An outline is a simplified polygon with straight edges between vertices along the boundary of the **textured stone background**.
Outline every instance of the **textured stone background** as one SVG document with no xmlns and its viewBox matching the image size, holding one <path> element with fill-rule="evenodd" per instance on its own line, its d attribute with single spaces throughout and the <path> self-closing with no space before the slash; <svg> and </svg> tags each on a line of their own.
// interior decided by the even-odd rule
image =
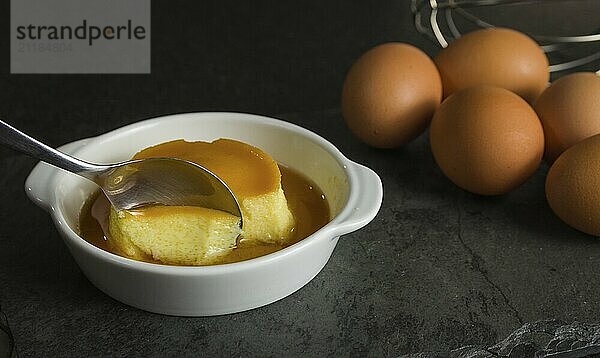
<svg viewBox="0 0 600 358">
<path fill-rule="evenodd" d="M 572 230 L 555 218 L 545 202 L 543 189 L 545 166 L 514 193 L 490 199 L 469 194 L 452 185 L 433 163 L 426 136 L 398 150 L 374 150 L 355 140 L 344 126 L 338 107 L 342 79 L 354 59 L 365 50 L 384 41 L 407 41 L 433 54 L 438 48 L 414 30 L 407 1 L 154 1 L 152 12 L 152 75 L 10 75 L 8 47 L 8 4 L 0 3 L 0 54 L 0 114 L 25 131 L 54 146 L 97 134 L 149 117 L 177 112 L 227 110 L 273 115 L 316 131 L 339 147 L 350 158 L 374 168 L 384 181 L 384 202 L 378 217 L 365 229 L 342 237 L 328 265 L 307 287 L 272 305 L 239 314 L 208 318 L 181 318 L 152 314 L 125 306 L 100 292 L 82 275 L 54 228 L 49 216 L 26 199 L 22 186 L 35 161 L 0 147 L 0 256 L 0 304 L 14 335 L 19 356 L 215 356 L 350 355 L 392 356 L 423 351 L 447 351 L 469 344 L 491 347 L 526 322 L 553 318 L 565 322 L 598 322 L 600 287 L 596 282 L 600 265 L 600 241 Z M 541 6 L 539 16 L 534 12 L 491 13 L 501 24 L 515 22 L 533 30 L 552 25 L 557 32 L 580 31 L 598 23 L 599 3 L 594 0 L 560 4 L 553 13 Z"/>
</svg>

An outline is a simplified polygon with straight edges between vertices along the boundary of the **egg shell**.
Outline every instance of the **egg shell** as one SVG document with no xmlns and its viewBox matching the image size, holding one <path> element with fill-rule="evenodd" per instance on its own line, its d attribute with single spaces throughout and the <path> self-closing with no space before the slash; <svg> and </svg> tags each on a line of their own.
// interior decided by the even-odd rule
<svg viewBox="0 0 600 358">
<path fill-rule="evenodd" d="M 591 235 L 600 236 L 600 135 L 596 135 L 583 140 L 564 151 L 552 165 L 547 175 L 545 189 L 548 203 L 556 215 L 571 227 Z"/>
<path fill-rule="evenodd" d="M 347 75 L 343 87 L 341 99 L 342 114 L 349 128 L 359 139 L 372 146 L 382 148 L 396 147 L 408 142 L 420 135 L 427 127 L 435 110 L 441 102 L 442 88 L 439 74 L 433 62 L 424 52 L 413 46 L 401 43 L 386 43 L 373 48 L 361 56 L 353 65 Z"/>
<path fill-rule="evenodd" d="M 506 193 L 523 183 L 538 168 L 543 154 L 544 144 L 543 129 L 533 109 L 519 96 L 505 89 L 488 86 L 477 86 L 455 93 L 443 102 L 432 119 L 430 131 L 430 144 L 435 160 L 445 175 L 458 186 L 471 192 L 484 195 L 496 195 Z"/>
<path fill-rule="evenodd" d="M 450 43 L 446 48 L 440 51 L 434 59 L 442 78 L 444 99 L 459 90 L 478 85 L 491 85 L 507 89 L 518 94 L 532 104 L 547 86 L 549 79 L 549 65 L 547 57 L 537 43 L 526 35 L 514 30 L 503 28 L 490 28 L 474 31 L 466 34 Z"/>
<path fill-rule="evenodd" d="M 543 125 L 546 141 L 545 158 L 550 164 L 565 150 L 582 140 L 596 134 L 600 134 L 600 77 L 594 73 L 575 73 L 560 78 L 552 83 L 540 96 L 535 103 L 534 107 Z"/>
</svg>

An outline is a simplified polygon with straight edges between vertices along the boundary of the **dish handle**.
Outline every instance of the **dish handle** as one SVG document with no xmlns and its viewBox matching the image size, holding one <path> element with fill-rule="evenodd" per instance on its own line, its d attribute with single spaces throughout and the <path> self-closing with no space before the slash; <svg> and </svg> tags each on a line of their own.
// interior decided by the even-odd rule
<svg viewBox="0 0 600 358">
<path fill-rule="evenodd" d="M 365 226 L 375 218 L 381 206 L 383 197 L 383 188 L 381 180 L 377 174 L 369 168 L 354 162 L 350 162 L 346 165 L 354 175 L 351 175 L 352 187 L 357 189 L 353 189 L 346 208 L 337 219 L 339 220 L 336 226 L 336 236 L 346 234 L 357 230 Z"/>
<path fill-rule="evenodd" d="M 25 181 L 25 191 L 27 195 L 36 205 L 45 210 L 51 209 L 51 189 L 53 188 L 52 177 L 59 169 L 43 162 L 38 162 Z M 92 138 L 87 138 L 66 144 L 58 148 L 61 151 L 70 154 L 87 144 Z"/>
</svg>

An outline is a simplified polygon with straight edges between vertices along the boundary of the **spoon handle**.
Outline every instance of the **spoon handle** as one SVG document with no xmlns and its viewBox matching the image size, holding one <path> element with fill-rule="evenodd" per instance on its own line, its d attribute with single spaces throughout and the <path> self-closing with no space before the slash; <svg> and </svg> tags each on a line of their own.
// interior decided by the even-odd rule
<svg viewBox="0 0 600 358">
<path fill-rule="evenodd" d="M 52 148 L 42 143 L 4 122 L 0 119 L 0 144 L 15 150 L 39 160 L 68 171 L 88 177 L 91 172 L 95 172 L 104 168 L 102 168 L 70 156 Z"/>
</svg>

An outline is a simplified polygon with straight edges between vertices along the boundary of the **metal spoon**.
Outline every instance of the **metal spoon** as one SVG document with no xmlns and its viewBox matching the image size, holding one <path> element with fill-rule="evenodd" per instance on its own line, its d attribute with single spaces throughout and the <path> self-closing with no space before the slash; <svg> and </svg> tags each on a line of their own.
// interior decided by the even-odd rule
<svg viewBox="0 0 600 358">
<path fill-rule="evenodd" d="M 242 224 L 242 214 L 238 203 L 232 192 L 224 182 L 209 170 L 191 162 L 170 158 L 157 158 L 127 161 L 113 164 L 96 164 L 83 161 L 54 149 L 40 142 L 0 120 L 0 144 L 4 145 L 34 158 L 83 177 L 92 181 L 100 187 L 116 210 L 130 210 L 146 205 L 159 204 L 181 206 L 198 206 L 221 210 L 240 217 L 240 228 Z"/>
</svg>

